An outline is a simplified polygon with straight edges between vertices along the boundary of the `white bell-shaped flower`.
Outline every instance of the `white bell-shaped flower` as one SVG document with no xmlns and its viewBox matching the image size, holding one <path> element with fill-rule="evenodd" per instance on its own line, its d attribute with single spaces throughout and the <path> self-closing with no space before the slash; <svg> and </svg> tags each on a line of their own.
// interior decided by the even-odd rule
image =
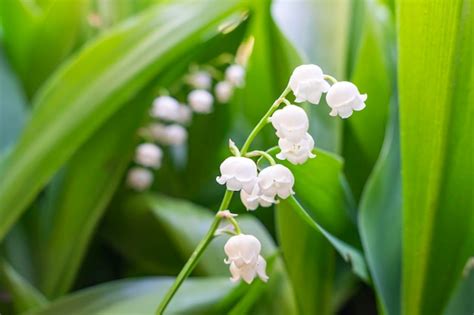
<svg viewBox="0 0 474 315">
<path fill-rule="evenodd" d="M 217 182 L 222 185 L 226 185 L 227 189 L 231 191 L 237 191 L 244 190 L 250 194 L 257 180 L 257 167 L 254 161 L 248 158 L 242 157 L 233 157 L 229 157 L 221 163 L 220 168 L 221 175 L 216 178 Z"/>
<path fill-rule="evenodd" d="M 188 102 L 193 111 L 200 113 L 208 113 L 212 111 L 213 99 L 213 98 L 212 94 L 205 90 L 199 89 L 198 90 L 194 90 L 189 93 L 188 98 Z"/>
<path fill-rule="evenodd" d="M 176 124 L 173 124 L 166 127 L 166 132 L 167 144 L 172 145 L 182 145 L 187 139 L 188 134 L 186 129 L 180 125 Z"/>
<path fill-rule="evenodd" d="M 154 144 L 150 143 L 143 143 L 138 146 L 136 150 L 135 157 L 135 162 L 143 166 L 155 168 L 159 168 L 161 165 L 161 161 L 163 154 L 162 150 Z"/>
<path fill-rule="evenodd" d="M 208 89 L 211 87 L 212 83 L 212 78 L 208 72 L 206 71 L 196 71 L 188 76 L 187 78 L 187 82 L 193 87 L 197 89 Z"/>
<path fill-rule="evenodd" d="M 215 87 L 215 93 L 217 100 L 221 103 L 227 103 L 233 95 L 233 91 L 234 87 L 233 86 L 230 82 L 226 81 L 222 81 L 218 83 L 217 83 Z"/>
<path fill-rule="evenodd" d="M 301 107 L 294 105 L 288 105 L 283 108 L 276 111 L 270 118 L 271 123 L 276 130 L 276 133 L 279 138 L 286 138 L 290 141 L 294 141 L 296 142 L 303 138 L 308 130 L 309 126 L 309 121 L 308 117 L 306 113 Z"/>
<path fill-rule="evenodd" d="M 182 124 L 187 124 L 191 121 L 192 115 L 192 111 L 190 107 L 186 105 L 182 104 L 180 104 L 178 111 L 178 116 L 176 120 L 175 121 Z"/>
<path fill-rule="evenodd" d="M 244 85 L 245 81 L 245 68 L 240 65 L 236 64 L 233 64 L 228 67 L 225 72 L 225 77 L 228 82 L 237 87 L 241 87 Z"/>
<path fill-rule="evenodd" d="M 345 81 L 340 81 L 331 86 L 326 97 L 326 101 L 331 108 L 330 116 L 336 116 L 338 115 L 342 118 L 347 118 L 351 116 L 353 111 L 359 111 L 365 108 L 365 102 L 367 99 L 367 94 L 360 94 L 358 89 L 353 83 Z"/>
<path fill-rule="evenodd" d="M 287 160 L 293 164 L 302 164 L 310 158 L 314 158 L 315 156 L 312 152 L 314 145 L 314 140 L 310 134 L 306 132 L 306 135 L 297 142 L 290 141 L 285 138 L 280 138 L 278 144 L 281 150 L 282 151 L 275 156 L 281 160 Z"/>
<path fill-rule="evenodd" d="M 324 80 L 324 75 L 322 69 L 318 66 L 313 64 L 299 65 L 293 72 L 290 78 L 289 84 L 296 98 L 295 101 L 296 103 L 307 101 L 314 104 L 318 104 L 320 100 L 322 93 L 327 92 L 330 87 L 329 83 Z"/>
<path fill-rule="evenodd" d="M 245 190 L 241 190 L 240 195 L 241 200 L 247 210 L 256 210 L 259 206 L 264 207 L 269 207 L 273 204 L 277 202 L 276 201 L 273 196 L 267 196 L 261 193 L 261 189 L 260 189 L 259 185 L 255 185 L 251 193 L 247 193 Z"/>
<path fill-rule="evenodd" d="M 166 143 L 167 141 L 166 125 L 161 123 L 152 123 L 148 128 L 150 134 L 154 141 L 161 143 Z"/>
<path fill-rule="evenodd" d="M 228 258 L 224 260 L 226 264 L 230 265 L 230 271 L 232 275 L 231 281 L 235 282 L 242 278 L 245 282 L 249 284 L 258 276 L 262 281 L 267 282 L 269 277 L 266 274 L 266 260 L 260 255 L 261 245 L 259 241 L 255 236 L 243 234 L 238 234 L 240 235 L 233 236 L 227 241 L 224 247 L 224 250 Z"/>
<path fill-rule="evenodd" d="M 127 178 L 127 185 L 133 189 L 138 191 L 142 191 L 147 189 L 151 186 L 154 177 L 152 172 L 149 170 L 145 168 L 139 167 L 133 167 L 128 171 Z"/>
<path fill-rule="evenodd" d="M 294 193 L 293 189 L 294 183 L 294 177 L 290 170 L 286 167 L 279 164 L 278 164 L 267 167 L 260 172 L 258 176 L 258 184 L 260 187 L 262 194 L 273 197 L 278 196 L 283 199 L 287 198 Z"/>
<path fill-rule="evenodd" d="M 180 113 L 180 105 L 178 101 L 172 97 L 168 96 L 161 96 L 154 99 L 153 106 L 150 113 L 152 117 L 170 121 L 175 121 L 179 119 Z"/>
</svg>

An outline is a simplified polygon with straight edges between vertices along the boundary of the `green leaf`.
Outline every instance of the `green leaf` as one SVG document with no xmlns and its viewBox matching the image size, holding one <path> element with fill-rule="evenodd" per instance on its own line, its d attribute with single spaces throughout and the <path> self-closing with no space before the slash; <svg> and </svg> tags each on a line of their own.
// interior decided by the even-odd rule
<svg viewBox="0 0 474 315">
<path fill-rule="evenodd" d="M 278 206 L 276 210 L 277 229 L 279 242 L 281 247 L 289 275 L 295 291 L 295 295 L 299 306 L 299 314 L 332 314 L 332 303 L 331 299 L 333 291 L 333 285 L 335 273 L 335 253 L 333 247 L 321 233 L 315 233 L 314 229 L 307 224 L 295 211 L 285 211 L 285 207 Z"/>
<path fill-rule="evenodd" d="M 129 279 L 110 282 L 77 292 L 60 299 L 39 311 L 30 313 L 30 315 L 65 315 L 116 314 L 154 314 L 157 304 L 175 279 L 164 277 L 155 278 Z M 188 279 L 182 286 L 171 303 L 167 311 L 168 314 L 204 314 L 221 313 L 215 306 L 230 293 L 234 287 L 226 276 L 225 278 L 214 278 Z"/>
<path fill-rule="evenodd" d="M 391 116 L 391 120 L 386 133 L 384 145 L 378 161 L 364 189 L 359 208 L 359 229 L 369 269 L 378 298 L 382 314 L 395 315 L 400 314 L 400 293 L 401 257 L 402 192 L 398 119 L 398 111 L 394 104 Z"/>
<path fill-rule="evenodd" d="M 316 231 L 321 234 L 326 238 L 345 260 L 352 265 L 353 272 L 363 280 L 369 283 L 369 278 L 366 264 L 362 253 L 357 249 L 336 237 L 331 234 L 315 221 L 294 197 L 293 197 L 280 201 L 278 207 L 278 211 L 284 212 L 285 211 L 293 211 L 299 215 L 306 223 Z"/>
<path fill-rule="evenodd" d="M 390 99 L 394 91 L 395 75 L 394 71 L 395 53 L 395 40 L 393 22 L 387 7 L 374 1 L 359 1 L 358 6 L 362 6 L 361 21 L 361 31 L 353 61 L 354 65 L 350 72 L 350 81 L 357 85 L 360 91 L 368 95 L 367 106 L 363 111 L 354 113 L 350 118 L 345 121 L 343 156 L 346 158 L 345 172 L 355 196 L 359 198 L 365 183 L 378 157 L 382 144 L 389 112 Z"/>
<path fill-rule="evenodd" d="M 95 228 L 113 194 L 120 183 L 133 152 L 136 139 L 134 131 L 138 129 L 148 106 L 149 102 L 135 99 L 118 112 L 89 140 L 74 155 L 60 175 L 59 179 L 54 182 L 54 187 L 50 187 L 51 197 L 48 204 L 48 209 L 38 215 L 46 215 L 51 218 L 40 233 L 40 237 L 45 238 L 41 251 L 41 289 L 48 296 L 55 297 L 67 292 L 74 279 Z M 149 96 L 144 99 L 151 101 Z M 146 96 L 140 93 L 140 97 Z"/>
<path fill-rule="evenodd" d="M 474 202 L 473 193 L 474 181 L 472 159 L 474 155 L 474 143 L 471 138 L 474 133 L 474 94 L 472 90 L 474 73 L 472 35 L 473 30 L 472 1 L 446 0 L 433 2 L 399 1 L 397 9 L 398 14 L 399 82 L 403 193 L 403 201 L 402 314 L 440 314 L 445 307 L 453 291 L 468 257 L 474 253 Z"/>
<path fill-rule="evenodd" d="M 76 44 L 88 0 L 65 1 L 61 0 L 50 1 L 41 8 L 33 2 L 20 0 L 16 1 L 5 1 L 4 8 L 6 15 L 16 14 L 4 20 L 5 43 L 9 53 L 14 57 L 14 65 L 22 80 L 28 95 L 32 96 L 37 89 L 72 50 Z M 22 27 L 18 28 L 19 22 L 24 23 Z M 18 14 L 20 9 L 24 10 L 23 14 Z"/>
<path fill-rule="evenodd" d="M 295 177 L 295 184 L 294 189 L 296 193 L 296 197 L 303 207 L 308 210 L 309 215 L 330 233 L 343 240 L 356 246 L 360 245 L 358 233 L 356 226 L 351 216 L 355 213 L 355 205 L 350 193 L 344 183 L 345 180 L 342 172 L 343 164 L 342 160 L 336 155 L 320 150 L 313 150 L 317 158 L 309 159 L 304 165 L 294 165 L 286 161 L 278 161 L 282 164 L 289 168 Z M 276 154 L 277 150 L 271 150 L 271 154 Z"/>
<path fill-rule="evenodd" d="M 18 144 L 0 171 L 3 180 L 0 184 L 0 240 L 8 229 L 29 203 L 57 170 L 101 124 L 115 112 L 151 78 L 179 54 L 191 47 L 211 30 L 216 31 L 217 24 L 231 14 L 239 10 L 239 6 L 233 1 L 216 3 L 202 2 L 182 5 L 158 6 L 130 23 L 126 23 L 96 41 L 74 58 L 49 81 L 35 101 L 36 109 Z"/>
<path fill-rule="evenodd" d="M 470 269 L 465 269 L 463 276 L 454 293 L 444 313 L 446 315 L 472 315 L 474 312 L 474 301 L 472 297 L 474 293 L 474 273 L 471 266 Z"/>
<path fill-rule="evenodd" d="M 25 98 L 5 56 L 3 46 L 0 46 L 0 129 L 0 154 L 3 154 L 10 146 L 14 144 L 22 129 L 27 114 Z"/>
<path fill-rule="evenodd" d="M 1 258 L 0 263 L 0 280 L 12 296 L 15 308 L 18 313 L 21 313 L 30 310 L 39 308 L 47 304 L 48 302 L 44 296 L 26 280 L 5 260 Z"/>
</svg>

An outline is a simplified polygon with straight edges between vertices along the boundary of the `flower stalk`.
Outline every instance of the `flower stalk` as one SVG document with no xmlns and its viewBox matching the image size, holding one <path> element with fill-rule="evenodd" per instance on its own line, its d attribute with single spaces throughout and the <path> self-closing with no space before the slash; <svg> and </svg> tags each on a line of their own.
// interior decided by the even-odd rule
<svg viewBox="0 0 474 315">
<path fill-rule="evenodd" d="M 156 311 L 156 315 L 162 315 L 179 288 L 186 279 L 192 272 L 198 263 L 202 255 L 215 236 L 215 233 L 224 217 L 216 215 L 207 233 L 199 243 L 181 271 L 176 278 L 175 281 L 162 300 Z M 285 100 L 286 95 L 292 90 L 287 86 L 281 95 L 275 101 L 269 109 L 260 120 L 251 132 L 245 142 L 240 151 L 240 155 L 245 156 L 250 146 L 263 127 L 268 124 L 269 118 Z M 233 196 L 233 192 L 227 189 L 226 191 L 218 211 L 221 211 L 227 209 Z M 240 234 L 240 229 L 235 219 L 231 218 L 228 220 L 234 225 L 237 234 Z M 271 160 L 275 163 L 272 157 L 264 151 L 265 155 L 259 154 L 262 156 L 270 156 Z"/>
</svg>

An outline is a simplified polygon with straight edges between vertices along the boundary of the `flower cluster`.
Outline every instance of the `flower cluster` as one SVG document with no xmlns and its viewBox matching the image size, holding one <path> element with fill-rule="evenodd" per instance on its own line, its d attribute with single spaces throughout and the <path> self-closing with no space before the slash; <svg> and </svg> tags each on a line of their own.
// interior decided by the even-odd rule
<svg viewBox="0 0 474 315">
<path fill-rule="evenodd" d="M 163 155 L 163 150 L 157 145 L 168 146 L 183 146 L 187 140 L 188 134 L 185 126 L 191 123 L 193 114 L 207 114 L 213 112 L 214 100 L 213 89 L 218 102 L 222 104 L 227 103 L 231 98 L 235 88 L 243 86 L 244 82 L 245 70 L 243 66 L 236 64 L 231 64 L 224 71 L 224 80 L 218 81 L 213 88 L 213 77 L 210 72 L 217 74 L 217 69 L 208 67 L 211 71 L 200 69 L 194 69 L 182 79 L 189 91 L 186 98 L 187 105 L 168 95 L 161 95 L 154 100 L 149 113 L 152 121 L 145 127 L 141 129 L 141 135 L 145 142 L 137 147 L 134 160 L 137 165 L 129 170 L 127 178 L 127 185 L 137 191 L 147 190 L 153 182 L 154 178 L 152 170 L 160 168 Z"/>
<path fill-rule="evenodd" d="M 305 163 L 309 159 L 316 156 L 313 152 L 315 141 L 309 133 L 309 119 L 304 109 L 291 103 L 285 98 L 291 89 L 295 97 L 295 103 L 308 102 L 315 104 L 319 103 L 323 93 L 327 93 L 326 100 L 331 110 L 330 115 L 345 118 L 351 117 L 353 111 L 359 111 L 364 108 L 367 95 L 361 95 L 355 85 L 349 82 L 339 82 L 331 76 L 325 75 L 318 65 L 301 65 L 295 69 L 289 81 L 288 87 L 282 95 L 268 111 L 269 121 L 275 130 L 280 151 L 276 156 L 279 160 L 285 160 L 296 165 Z M 269 207 L 278 202 L 278 199 L 285 199 L 294 194 L 293 187 L 295 183 L 295 179 L 289 168 L 275 162 L 269 152 L 261 151 L 246 152 L 246 148 L 241 151 L 230 140 L 230 148 L 233 155 L 225 159 L 220 166 L 220 175 L 216 179 L 219 184 L 226 185 L 227 190 L 233 192 L 240 192 L 240 199 L 247 210 L 255 210 L 259 207 Z M 229 239 L 224 248 L 225 253 L 229 257 L 224 262 L 230 265 L 231 280 L 236 281 L 242 278 L 245 282 L 250 283 L 257 277 L 266 282 L 268 278 L 265 272 L 266 264 L 264 258 L 260 255 L 261 245 L 257 238 L 251 235 L 241 234 L 236 221 L 230 211 L 226 210 L 226 218 L 236 227 L 234 236 Z M 260 170 L 252 157 L 266 158 L 271 165 Z M 277 109 L 282 103 L 286 104 L 283 108 Z M 259 131 L 261 126 L 257 126 L 255 130 Z M 235 85 L 238 81 L 232 81 Z"/>
</svg>

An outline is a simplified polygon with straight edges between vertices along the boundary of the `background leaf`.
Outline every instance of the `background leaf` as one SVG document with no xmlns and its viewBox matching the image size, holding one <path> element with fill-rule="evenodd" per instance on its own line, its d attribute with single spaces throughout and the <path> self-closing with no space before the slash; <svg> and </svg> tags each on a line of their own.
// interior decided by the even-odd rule
<svg viewBox="0 0 474 315">
<path fill-rule="evenodd" d="M 1 168 L 0 175 L 4 178 L 0 186 L 0 238 L 4 235 L 10 226 L 52 175 L 90 135 L 95 130 L 112 114 L 159 70 L 179 53 L 189 48 L 197 38 L 204 35 L 208 30 L 237 9 L 235 2 L 228 2 L 213 6 L 208 3 L 194 4 L 195 10 L 185 10 L 178 18 L 174 17 L 172 24 L 159 17 L 167 16 L 183 8 L 178 5 L 165 8 L 158 7 L 133 23 L 128 23 L 90 46 L 53 78 L 36 100 L 36 110 L 20 141 L 8 159 L 8 167 Z M 194 19 L 204 11 L 207 12 L 205 19 Z M 69 102 L 64 107 L 65 96 Z M 105 81 L 113 84 L 104 85 Z"/>
<path fill-rule="evenodd" d="M 471 1 L 453 1 L 423 2 L 399 1 L 397 9 L 398 14 L 399 78 L 403 196 L 403 251 L 402 314 L 440 314 L 446 306 L 458 280 L 468 256 L 474 252 L 474 210 L 472 163 L 474 143 L 471 136 L 474 132 L 474 107 L 472 49 L 473 22 Z"/>
<path fill-rule="evenodd" d="M 364 189 L 361 199 L 359 213 L 359 229 L 365 254 L 370 272 L 379 301 L 380 313 L 385 314 L 400 314 L 400 293 L 401 257 L 402 191 L 401 174 L 398 111 L 394 103 L 392 110 L 390 124 L 387 129 L 384 145 L 378 161 Z"/>
</svg>

